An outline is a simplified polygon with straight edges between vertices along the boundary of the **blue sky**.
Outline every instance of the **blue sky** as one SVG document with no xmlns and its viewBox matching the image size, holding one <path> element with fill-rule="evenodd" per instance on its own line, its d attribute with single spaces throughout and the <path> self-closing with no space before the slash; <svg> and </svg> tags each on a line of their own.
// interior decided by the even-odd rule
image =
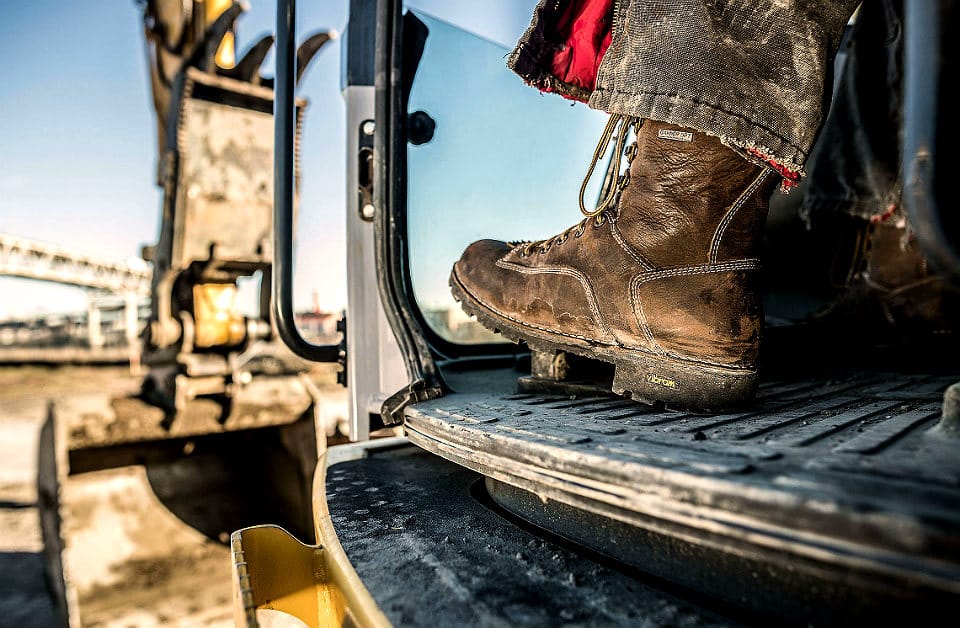
<svg viewBox="0 0 960 628">
<path fill-rule="evenodd" d="M 41 240 L 112 258 L 136 257 L 142 244 L 154 243 L 158 230 L 160 194 L 154 183 L 156 146 L 140 11 L 133 0 L 108 0 L 80 3 L 58 0 L 6 3 L 0 23 L 0 52 L 6 63 L 0 94 L 0 232 Z M 345 303 L 344 253 L 344 104 L 339 91 L 340 48 L 338 42 L 327 47 L 315 60 L 300 90 L 310 100 L 303 140 L 303 180 L 295 295 L 298 307 L 308 307 L 315 290 L 322 308 L 336 311 Z M 535 0 L 419 0 L 409 5 L 499 43 L 504 50 L 482 41 L 490 53 L 480 65 L 515 82 L 509 89 L 523 89 L 546 103 L 540 137 L 562 136 L 563 142 L 586 140 L 586 135 L 563 133 L 569 103 L 525 89 L 503 66 L 502 55 L 526 27 Z M 82 290 L 0 276 L 0 318 L 49 311 L 80 311 L 86 306 Z M 323 28 L 345 29 L 347 2 L 298 2 L 300 35 Z M 274 30 L 274 2 L 249 0 L 250 10 L 239 19 L 238 45 L 241 51 L 263 34 Z M 441 190 L 421 216 L 428 221 L 438 214 L 451 217 L 450 200 L 456 198 L 456 185 Z M 434 69 L 433 78 L 423 78 L 424 94 L 446 71 L 463 73 L 465 59 L 449 57 Z M 547 212 L 559 216 L 559 228 L 577 221 L 575 190 L 580 181 L 572 181 L 573 197 L 565 191 L 564 210 Z M 445 264 L 452 250 L 436 251 L 421 239 L 422 261 Z M 443 140 L 462 142 L 468 138 L 447 132 L 453 127 L 445 122 L 439 129 L 436 150 L 445 150 Z M 577 173 L 584 171 L 589 154 L 581 151 L 572 160 Z M 486 228 L 482 220 L 475 229 L 451 239 L 461 249 L 461 240 Z M 423 279 L 430 300 L 437 298 L 437 287 Z M 522 230 L 529 232 L 538 212 L 532 212 Z M 549 236 L 549 228 L 519 235 Z M 322 259 L 308 252 L 323 251 Z M 448 175 L 463 171 L 453 167 Z M 487 110 L 480 101 L 477 111 Z M 272 68 L 272 56 L 264 66 Z"/>
</svg>

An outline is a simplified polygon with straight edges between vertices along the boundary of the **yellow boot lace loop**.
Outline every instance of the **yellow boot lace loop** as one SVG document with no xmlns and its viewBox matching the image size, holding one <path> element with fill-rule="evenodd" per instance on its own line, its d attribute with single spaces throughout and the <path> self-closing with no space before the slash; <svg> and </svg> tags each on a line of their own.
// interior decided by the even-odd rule
<svg viewBox="0 0 960 628">
<path fill-rule="evenodd" d="M 581 186 L 579 194 L 579 204 L 581 212 L 588 217 L 594 217 L 611 208 L 616 201 L 619 192 L 623 190 L 629 183 L 629 167 L 622 176 L 619 173 L 622 157 L 626 155 L 630 163 L 636 154 L 636 146 L 632 145 L 625 149 L 626 143 L 631 130 L 637 133 L 643 121 L 636 117 L 619 114 L 612 114 L 608 120 L 594 153 L 587 173 Z M 611 142 L 614 142 L 614 151 L 607 172 L 607 177 L 615 177 L 615 184 L 606 187 L 594 210 L 587 210 L 584 198 L 587 187 L 592 178 L 598 163 L 606 152 Z"/>
<path fill-rule="evenodd" d="M 631 131 L 637 133 L 642 123 L 642 119 L 636 117 L 612 113 L 606 125 L 596 148 L 589 169 L 579 191 L 579 207 L 585 218 L 577 224 L 548 239 L 531 242 L 515 243 L 522 246 L 519 256 L 524 257 L 531 255 L 536 249 L 543 254 L 555 244 L 560 245 L 567 241 L 572 232 L 576 239 L 582 236 L 591 220 L 596 229 L 606 223 L 608 214 L 604 214 L 615 204 L 619 194 L 630 182 L 630 171 L 629 167 L 637 153 L 636 142 L 626 147 L 626 142 Z M 584 199 L 587 187 L 596 169 L 597 164 L 603 157 L 611 143 L 614 143 L 614 152 L 606 173 L 605 181 L 612 180 L 613 184 L 606 186 L 595 210 L 587 210 Z M 624 173 L 619 174 L 623 156 L 627 158 L 628 166 Z"/>
</svg>

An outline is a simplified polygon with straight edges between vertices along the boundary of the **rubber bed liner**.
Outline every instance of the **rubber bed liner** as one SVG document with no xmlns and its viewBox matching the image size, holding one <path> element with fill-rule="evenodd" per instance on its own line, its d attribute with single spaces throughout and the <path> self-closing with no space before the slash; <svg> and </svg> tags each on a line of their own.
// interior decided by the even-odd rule
<svg viewBox="0 0 960 628">
<path fill-rule="evenodd" d="M 879 373 L 847 372 L 764 381 L 757 403 L 727 414 L 701 415 L 659 410 L 617 397 L 576 395 L 460 393 L 410 406 L 406 411 L 406 430 L 412 443 L 487 476 L 490 493 L 504 508 L 541 527 L 655 575 L 761 613 L 773 612 L 789 623 L 834 623 L 856 618 L 935 620 L 960 600 L 960 471 L 959 440 L 937 429 L 944 389 L 960 379 L 957 374 Z"/>
</svg>

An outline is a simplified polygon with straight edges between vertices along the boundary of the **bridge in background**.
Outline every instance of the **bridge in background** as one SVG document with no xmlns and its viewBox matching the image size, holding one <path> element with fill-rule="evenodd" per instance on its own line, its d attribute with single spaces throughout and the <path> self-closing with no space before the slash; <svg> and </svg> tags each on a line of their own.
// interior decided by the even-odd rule
<svg viewBox="0 0 960 628">
<path fill-rule="evenodd" d="M 94 257 L 87 254 L 73 252 L 61 247 L 0 233 L 0 274 L 65 284 L 122 295 L 130 293 L 142 296 L 149 295 L 152 270 L 145 262 L 140 267 L 124 262 Z"/>
<path fill-rule="evenodd" d="M 142 300 L 149 297 L 152 271 L 145 262 L 131 263 L 92 256 L 54 245 L 0 233 L 0 275 L 11 276 L 80 287 L 87 290 L 88 298 L 87 325 L 88 331 L 87 338 L 90 350 L 105 354 L 101 312 L 105 308 L 115 309 L 119 300 L 124 310 L 124 329 L 131 365 L 135 367 L 139 359 L 139 308 Z"/>
</svg>

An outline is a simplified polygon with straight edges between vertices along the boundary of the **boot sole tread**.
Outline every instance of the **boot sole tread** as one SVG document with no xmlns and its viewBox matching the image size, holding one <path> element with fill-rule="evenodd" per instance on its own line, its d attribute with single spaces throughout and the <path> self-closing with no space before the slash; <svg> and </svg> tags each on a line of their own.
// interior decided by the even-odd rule
<svg viewBox="0 0 960 628">
<path fill-rule="evenodd" d="M 752 399 L 756 392 L 757 374 L 756 369 L 719 368 L 703 364 L 687 363 L 671 357 L 640 350 L 592 342 L 587 337 L 555 333 L 519 323 L 504 317 L 486 307 L 460 282 L 455 269 L 451 272 L 449 283 L 454 299 L 459 302 L 466 313 L 475 317 L 482 325 L 499 333 L 514 343 L 525 342 L 531 349 L 547 351 L 560 350 L 612 364 L 615 368 L 612 391 L 616 394 L 650 405 L 664 404 L 673 409 L 696 412 L 710 413 L 729 408 Z"/>
</svg>

